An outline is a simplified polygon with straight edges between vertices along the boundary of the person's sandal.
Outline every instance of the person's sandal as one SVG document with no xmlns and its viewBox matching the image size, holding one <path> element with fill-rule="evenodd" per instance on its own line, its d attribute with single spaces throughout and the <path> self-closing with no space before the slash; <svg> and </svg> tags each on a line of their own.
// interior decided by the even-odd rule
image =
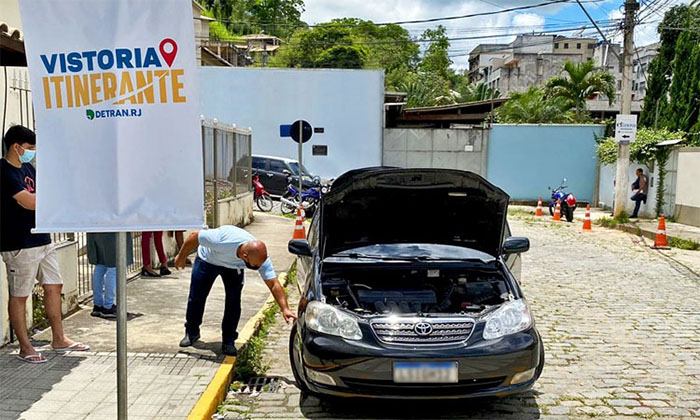
<svg viewBox="0 0 700 420">
<path fill-rule="evenodd" d="M 18 359 L 23 361 L 24 362 L 32 364 L 36 364 L 47 363 L 47 359 L 40 353 L 36 354 L 23 356 L 19 354 L 17 356 Z"/>
<path fill-rule="evenodd" d="M 150 277 L 157 278 L 162 276 L 157 273 L 148 271 L 144 266 L 141 271 L 141 276 L 144 277 Z"/>
</svg>

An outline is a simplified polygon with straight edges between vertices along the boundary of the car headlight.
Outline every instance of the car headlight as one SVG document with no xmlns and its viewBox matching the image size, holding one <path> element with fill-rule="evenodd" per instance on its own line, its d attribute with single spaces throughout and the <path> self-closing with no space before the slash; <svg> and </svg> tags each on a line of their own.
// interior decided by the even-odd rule
<svg viewBox="0 0 700 420">
<path fill-rule="evenodd" d="M 306 312 L 306 323 L 311 330 L 327 334 L 339 336 L 351 340 L 358 340 L 363 337 L 356 318 L 328 304 L 317 301 L 312 301 L 307 305 Z"/>
<path fill-rule="evenodd" d="M 532 326 L 532 316 L 529 307 L 524 299 L 517 299 L 503 304 L 500 308 L 485 316 L 486 322 L 483 332 L 483 338 L 489 340 L 498 338 L 526 330 Z"/>
</svg>

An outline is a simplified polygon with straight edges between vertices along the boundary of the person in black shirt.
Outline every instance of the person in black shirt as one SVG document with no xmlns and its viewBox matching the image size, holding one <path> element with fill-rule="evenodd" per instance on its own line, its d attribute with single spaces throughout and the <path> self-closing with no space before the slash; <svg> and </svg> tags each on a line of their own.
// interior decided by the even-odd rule
<svg viewBox="0 0 700 420">
<path fill-rule="evenodd" d="M 19 358 L 27 363 L 44 363 L 47 359 L 35 350 L 31 344 L 27 333 L 25 311 L 27 298 L 31 296 L 36 279 L 43 287 L 46 313 L 52 329 L 52 348 L 57 351 L 88 351 L 89 346 L 75 342 L 66 337 L 63 331 L 61 311 L 61 297 L 62 281 L 55 252 L 49 234 L 34 234 L 30 231 L 35 227 L 36 187 L 35 169 L 30 162 L 34 159 L 36 146 L 35 134 L 26 127 L 15 125 L 8 129 L 3 140 L 7 150 L 0 164 L 0 208 L 2 216 L 0 220 L 0 253 L 6 266 L 9 292 L 9 310 L 10 322 L 17 336 L 20 345 Z"/>
</svg>

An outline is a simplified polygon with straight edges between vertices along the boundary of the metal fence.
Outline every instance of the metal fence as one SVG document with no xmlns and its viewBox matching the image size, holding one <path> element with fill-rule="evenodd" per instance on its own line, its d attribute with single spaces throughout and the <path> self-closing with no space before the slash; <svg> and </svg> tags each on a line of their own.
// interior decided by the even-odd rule
<svg viewBox="0 0 700 420">
<path fill-rule="evenodd" d="M 211 227 L 217 227 L 218 216 L 216 202 L 248 192 L 252 189 L 251 168 L 252 135 L 250 129 L 242 129 L 232 125 L 221 124 L 215 120 L 211 121 L 203 120 L 202 125 L 203 160 L 205 204 L 207 225 Z"/>
</svg>

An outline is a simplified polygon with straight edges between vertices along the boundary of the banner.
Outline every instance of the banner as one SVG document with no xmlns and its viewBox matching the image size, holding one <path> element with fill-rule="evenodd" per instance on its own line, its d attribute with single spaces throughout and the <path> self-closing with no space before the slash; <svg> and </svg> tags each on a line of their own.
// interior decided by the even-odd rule
<svg viewBox="0 0 700 420">
<path fill-rule="evenodd" d="M 37 193 L 36 232 L 81 231 L 171 230 L 202 227 L 203 223 L 203 186 L 202 145 L 196 82 L 196 65 L 192 7 L 191 0 L 20 0 L 20 7 L 36 120 L 37 148 Z"/>
</svg>

